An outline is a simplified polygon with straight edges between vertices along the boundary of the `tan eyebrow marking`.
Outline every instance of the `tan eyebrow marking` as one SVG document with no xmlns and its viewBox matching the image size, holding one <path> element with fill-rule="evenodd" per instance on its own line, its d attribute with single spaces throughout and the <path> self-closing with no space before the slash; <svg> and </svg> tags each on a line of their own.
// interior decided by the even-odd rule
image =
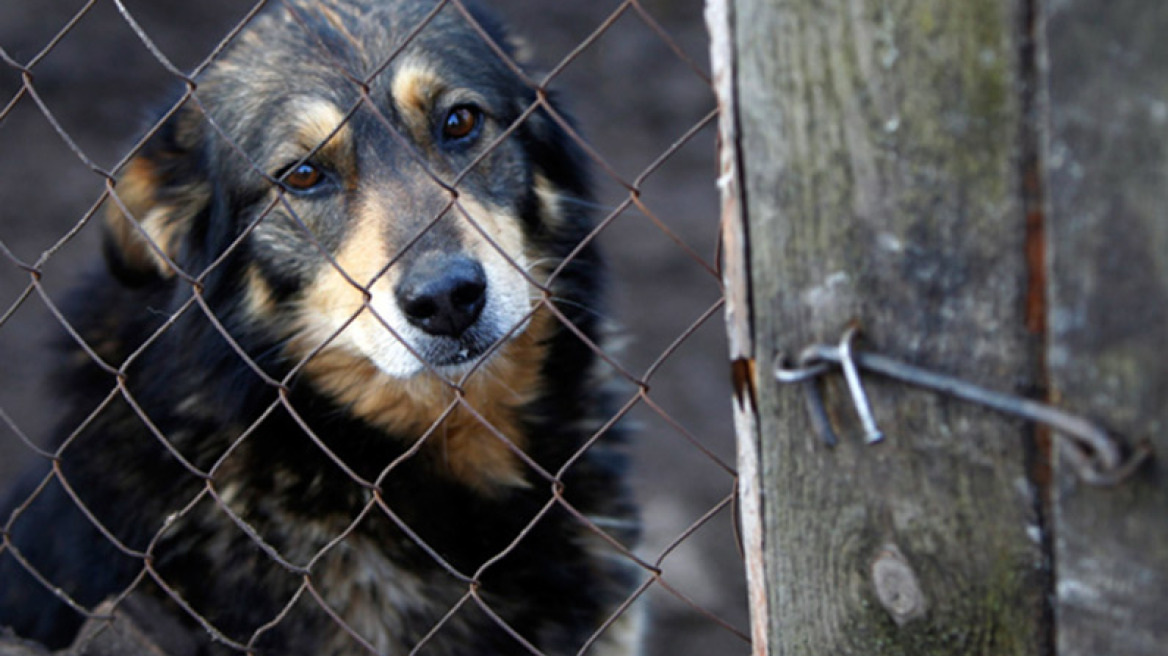
<svg viewBox="0 0 1168 656">
<path fill-rule="evenodd" d="M 296 145 L 306 148 L 330 147 L 337 143 L 348 142 L 348 128 L 345 115 L 332 103 L 318 99 L 304 99 L 294 103 L 295 114 L 294 119 L 298 125 L 298 136 L 302 142 Z"/>
<path fill-rule="evenodd" d="M 434 100 L 446 87 L 446 83 L 431 64 L 415 56 L 405 59 L 396 70 L 391 87 L 391 92 L 394 100 L 410 128 L 414 130 L 425 130 L 427 126 L 427 117 Z"/>
<path fill-rule="evenodd" d="M 303 97 L 290 100 L 285 120 L 291 128 L 266 156 L 272 169 L 299 161 L 313 154 L 326 161 L 330 166 L 335 167 L 348 178 L 350 174 L 353 147 L 351 130 L 348 123 L 348 116 L 332 103 L 320 98 Z"/>
</svg>

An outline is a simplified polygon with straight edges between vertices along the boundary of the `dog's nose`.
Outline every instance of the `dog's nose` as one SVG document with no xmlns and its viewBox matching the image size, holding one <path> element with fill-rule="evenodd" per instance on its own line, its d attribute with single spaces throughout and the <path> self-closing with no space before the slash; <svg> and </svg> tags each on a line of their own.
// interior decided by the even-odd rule
<svg viewBox="0 0 1168 656">
<path fill-rule="evenodd" d="M 479 318 L 486 302 L 487 279 L 483 268 L 477 261 L 462 255 L 442 255 L 422 258 L 413 264 L 398 283 L 395 294 L 398 305 L 410 323 L 435 336 L 459 337 Z"/>
</svg>

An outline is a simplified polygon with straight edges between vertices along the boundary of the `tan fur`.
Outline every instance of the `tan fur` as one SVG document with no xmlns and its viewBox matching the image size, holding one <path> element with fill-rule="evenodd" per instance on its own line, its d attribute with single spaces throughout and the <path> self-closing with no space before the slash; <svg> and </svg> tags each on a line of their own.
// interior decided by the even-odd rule
<svg viewBox="0 0 1168 656">
<path fill-rule="evenodd" d="M 113 192 L 121 204 L 112 199 L 107 207 L 105 216 L 109 234 L 126 264 L 140 270 L 157 269 L 169 275 L 169 268 L 147 241 L 142 228 L 134 224 L 146 219 L 151 207 L 155 204 L 155 194 L 158 184 L 153 166 L 139 157 L 130 161 Z M 129 211 L 129 217 L 123 210 Z"/>
<path fill-rule="evenodd" d="M 541 215 L 548 226 L 554 228 L 564 225 L 565 221 L 562 205 L 562 194 L 555 185 L 546 176 L 537 173 L 534 177 L 533 187 L 542 210 Z"/>
<path fill-rule="evenodd" d="M 326 348 L 306 362 L 305 371 L 319 389 L 348 407 L 353 414 L 391 432 L 419 434 L 429 431 L 425 446 L 446 468 L 450 475 L 486 493 L 496 492 L 500 486 L 523 486 L 522 463 L 512 448 L 525 448 L 516 408 L 534 398 L 539 388 L 539 371 L 544 353 L 544 342 L 554 322 L 547 312 L 540 310 L 525 332 L 501 348 L 487 364 L 474 372 L 461 385 L 461 400 L 455 381 L 445 381 L 431 372 L 422 373 L 405 381 L 392 379 L 382 373 L 366 358 L 339 348 Z M 294 339 L 293 351 L 305 352 L 310 345 Z"/>
<path fill-rule="evenodd" d="M 348 236 L 340 251 L 336 253 L 332 261 L 325 264 L 305 293 L 294 328 L 296 335 L 294 343 L 301 357 L 312 352 L 324 343 L 335 342 L 334 346 L 339 347 L 359 338 L 358 333 L 386 329 L 367 306 L 367 300 L 372 293 L 392 294 L 392 281 L 388 280 L 389 271 L 382 275 L 382 269 L 390 262 L 386 247 L 383 221 L 369 211 L 359 211 Z M 356 349 L 362 345 L 352 344 Z"/>
<path fill-rule="evenodd" d="M 415 55 L 403 60 L 397 67 L 391 88 L 393 97 L 399 107 L 416 112 L 424 112 L 430 105 L 433 98 L 444 88 L 445 84 L 435 68 L 421 57 Z"/>
<path fill-rule="evenodd" d="M 414 56 L 406 59 L 398 65 L 391 87 L 391 93 L 410 129 L 416 133 L 424 133 L 428 125 L 428 112 L 434 100 L 445 87 L 445 83 L 434 67 L 420 57 Z"/>
<path fill-rule="evenodd" d="M 340 154 L 346 154 L 349 141 L 349 127 L 341 110 L 330 102 L 312 98 L 303 98 L 296 101 L 295 108 L 297 114 L 294 118 L 299 125 L 300 147 L 314 149 L 320 147 L 321 152 L 327 154 L 332 150 L 341 150 Z"/>
<path fill-rule="evenodd" d="M 209 193 L 205 185 L 192 185 L 163 205 L 157 197 L 158 182 L 153 163 L 143 158 L 135 158 L 129 162 L 114 191 L 120 204 L 111 199 L 107 207 L 105 216 L 109 234 L 127 266 L 142 271 L 154 270 L 168 278 L 175 273 L 166 259 L 173 261 L 177 255 L 179 243 L 188 230 L 195 215 L 205 206 Z M 130 216 L 123 212 L 123 207 L 129 212 Z"/>
<path fill-rule="evenodd" d="M 255 266 L 248 266 L 244 275 L 245 305 L 246 310 L 253 319 L 260 321 L 265 321 L 274 316 L 277 308 L 277 304 L 273 296 L 273 292 L 259 271 Z"/>
<path fill-rule="evenodd" d="M 495 266 L 511 268 L 524 267 L 527 261 L 523 240 L 523 236 L 517 219 L 509 214 L 491 209 L 468 196 L 464 195 L 459 197 L 452 212 L 455 219 L 464 223 L 463 228 L 468 235 L 471 250 L 481 257 L 484 266 Z"/>
</svg>

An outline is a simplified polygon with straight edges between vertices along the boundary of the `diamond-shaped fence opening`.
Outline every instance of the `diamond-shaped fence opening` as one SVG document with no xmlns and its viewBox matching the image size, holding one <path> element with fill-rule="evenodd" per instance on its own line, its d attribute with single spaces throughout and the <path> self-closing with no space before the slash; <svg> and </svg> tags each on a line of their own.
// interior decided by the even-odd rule
<svg viewBox="0 0 1168 656">
<path fill-rule="evenodd" d="M 407 44 L 452 23 L 470 27 L 482 60 L 493 60 L 520 80 L 529 100 L 456 166 L 437 165 L 398 108 L 385 109 L 379 75 L 410 57 L 406 50 L 387 50 L 359 62 L 345 59 L 345 29 L 319 37 L 317 23 L 346 24 L 342 0 L 190 3 L 93 0 L 87 2 L 11 3 L 0 9 L 0 432 L 0 479 L 8 488 L 26 469 L 34 472 L 2 517 L 4 575 L 57 595 L 60 614 L 86 626 L 80 640 L 101 640 L 126 621 L 150 625 L 147 635 L 169 654 L 164 625 L 207 634 L 227 653 L 250 653 L 311 635 L 326 653 L 395 653 L 399 642 L 424 655 L 457 641 L 496 653 L 606 653 L 643 605 L 648 607 L 646 653 L 746 653 L 744 585 L 735 527 L 733 448 L 718 266 L 713 102 L 699 2 L 547 2 L 499 0 L 491 6 L 523 40 L 516 50 L 489 40 L 493 29 L 459 0 L 438 1 L 404 21 Z M 272 170 L 270 147 L 240 136 L 246 118 L 221 112 L 223 95 L 201 75 L 222 63 L 261 13 L 280 11 L 298 46 L 287 57 L 329 74 L 340 116 L 280 170 Z M 141 130 L 157 141 L 178 115 L 198 116 L 203 136 L 219 143 L 214 165 L 267 185 L 240 232 L 200 258 L 175 246 L 174 234 L 196 218 L 153 211 L 136 186 L 135 157 L 153 157 Z M 472 357 L 412 337 L 433 311 L 413 304 L 405 322 L 380 300 L 392 279 L 401 308 L 404 263 L 453 233 L 527 292 L 530 309 L 500 318 L 502 328 Z M 576 143 L 596 179 L 592 197 L 560 190 L 542 201 L 568 215 L 585 208 L 595 227 L 570 235 L 568 252 L 546 259 L 518 250 L 471 186 L 507 173 L 489 170 L 499 153 L 535 130 L 551 130 Z M 353 138 L 359 124 L 363 139 L 378 139 L 403 154 L 393 166 L 410 172 L 418 217 L 392 249 L 345 242 L 312 212 L 313 158 Z M 543 351 L 557 333 L 557 348 L 594 353 L 591 375 L 613 380 L 605 415 L 576 417 L 579 445 L 562 454 L 487 400 L 503 395 L 534 399 L 530 379 L 491 363 Z M 135 343 L 113 346 L 69 322 L 72 305 L 103 300 L 70 298 L 70 291 L 96 261 L 104 212 L 122 216 L 136 256 L 174 281 L 170 294 L 149 299 Z M 253 255 L 257 244 L 293 244 L 332 281 L 313 298 L 332 320 L 278 313 L 291 302 L 272 291 Z M 408 413 L 394 409 L 405 400 L 372 390 L 381 373 L 346 356 L 371 330 L 382 335 L 370 358 L 417 363 L 430 401 Z M 630 433 L 631 481 L 644 527 L 638 541 L 622 506 L 591 500 L 618 425 Z M 96 546 L 80 561 L 46 570 L 53 541 L 9 538 L 41 528 L 38 507 L 70 507 L 67 534 L 87 531 Z M 72 344 L 71 357 L 91 362 L 84 385 L 101 390 L 71 410 L 48 379 L 53 342 Z M 158 468 L 165 511 L 146 525 L 126 525 L 141 491 L 116 483 L 120 468 Z M 602 307 L 562 291 L 588 270 L 596 246 L 606 254 L 611 301 Z M 362 416 L 338 439 L 333 418 L 299 389 L 302 376 L 321 381 L 343 411 Z M 519 562 L 553 562 L 561 551 L 569 560 L 547 571 L 558 590 L 595 585 L 597 592 L 568 600 L 546 596 L 545 581 L 524 580 Z M 431 461 L 449 465 L 463 487 L 403 489 Z M 270 349 L 253 349 L 249 327 L 274 316 L 296 328 Z M 404 428 L 418 439 L 383 459 L 353 445 Z M 529 490 L 489 526 L 474 511 L 512 484 Z M 194 548 L 207 557 L 206 590 L 170 566 Z M 182 382 L 173 363 L 210 349 L 214 363 L 189 361 L 223 380 Z M 434 270 L 461 270 L 457 292 L 474 304 L 481 274 L 464 263 L 444 259 Z M 117 564 L 125 574 L 110 594 L 88 599 L 81 584 Z M 266 602 L 227 610 L 213 602 L 230 590 L 264 590 Z M 100 487 L 69 461 L 109 452 Z M 346 512 L 313 516 L 314 500 L 325 494 L 345 499 Z M 423 514 L 426 507 L 458 508 L 461 525 L 445 525 Z M 547 612 L 576 627 L 563 636 L 531 619 Z M 202 191 L 190 184 L 158 202 L 187 201 Z M 453 133 L 482 118 L 449 112 Z M 198 410 L 203 404 L 250 407 L 250 414 Z M 244 309 L 218 295 L 225 287 L 250 300 Z M 209 542 L 198 542 L 199 526 L 221 526 Z M 588 566 L 570 559 L 581 549 L 599 556 Z M 92 435 L 133 435 L 134 447 Z M 215 563 L 214 553 L 246 558 L 248 563 Z M 283 530 L 293 516 L 313 530 Z M 251 46 L 255 59 L 282 46 Z M 605 577 L 628 578 L 616 587 L 594 583 Z M 279 463 L 256 460 L 276 448 Z"/>
</svg>

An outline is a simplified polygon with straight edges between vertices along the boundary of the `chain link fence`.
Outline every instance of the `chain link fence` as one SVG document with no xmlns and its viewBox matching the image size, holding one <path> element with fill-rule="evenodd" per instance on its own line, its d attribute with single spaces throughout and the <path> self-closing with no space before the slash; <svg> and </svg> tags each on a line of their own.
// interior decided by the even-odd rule
<svg viewBox="0 0 1168 656">
<path fill-rule="evenodd" d="M 588 238 L 600 241 L 612 269 L 613 317 L 628 343 L 601 355 L 630 387 L 619 406 L 622 418 L 635 425 L 633 478 L 646 530 L 641 544 L 628 558 L 642 568 L 644 584 L 635 595 L 649 598 L 648 654 L 747 654 L 744 582 L 735 534 L 733 445 L 717 251 L 718 217 L 714 146 L 716 107 L 709 79 L 701 1 L 677 0 L 539 2 L 535 0 L 499 0 L 491 6 L 532 48 L 544 74 L 535 83 L 562 91 L 589 142 L 584 146 L 597 180 L 596 230 Z M 18 0 L 0 6 L 0 302 L 0 482 L 8 483 L 26 468 L 50 464 L 56 456 L 43 445 L 61 411 L 46 381 L 51 342 L 67 340 L 70 328 L 58 308 L 67 291 L 93 264 L 100 247 L 99 205 L 160 98 L 184 82 L 180 76 L 209 62 L 259 6 L 245 1 Z M 110 610 L 74 604 L 76 612 L 100 623 Z M 0 555 L 21 558 L 6 539 Z M 459 604 L 475 601 L 474 581 Z M 46 589 L 58 585 L 42 577 Z"/>
</svg>

